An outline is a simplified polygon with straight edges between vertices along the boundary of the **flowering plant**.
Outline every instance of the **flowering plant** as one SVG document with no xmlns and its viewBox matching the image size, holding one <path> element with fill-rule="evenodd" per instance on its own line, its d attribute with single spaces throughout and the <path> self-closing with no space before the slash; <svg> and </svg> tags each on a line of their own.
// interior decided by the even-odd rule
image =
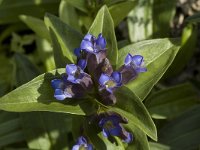
<svg viewBox="0 0 200 150">
<path fill-rule="evenodd" d="M 160 39 L 143 41 L 119 47 L 117 42 L 114 28 L 117 21 L 113 21 L 112 15 L 105 4 L 98 12 L 86 35 L 84 35 L 62 21 L 57 16 L 46 13 L 43 26 L 46 32 L 45 36 L 48 42 L 52 44 L 53 50 L 54 60 L 56 68 L 38 76 L 29 82 L 19 87 L 2 97 L 0 101 L 0 109 L 8 111 L 23 112 L 37 111 L 39 115 L 44 117 L 53 118 L 52 124 L 59 120 L 59 125 L 48 130 L 56 133 L 54 137 L 61 134 L 63 138 L 62 132 L 69 129 L 65 135 L 70 132 L 67 145 L 74 150 L 81 149 L 85 149 L 89 150 L 96 149 L 134 149 L 149 150 L 149 144 L 147 136 L 156 142 L 157 138 L 157 130 L 152 118 L 143 102 L 154 86 L 161 78 L 171 64 L 179 50 L 177 39 Z M 41 113 L 41 111 L 55 112 L 53 113 Z M 66 117 L 68 122 L 66 123 Z"/>
</svg>

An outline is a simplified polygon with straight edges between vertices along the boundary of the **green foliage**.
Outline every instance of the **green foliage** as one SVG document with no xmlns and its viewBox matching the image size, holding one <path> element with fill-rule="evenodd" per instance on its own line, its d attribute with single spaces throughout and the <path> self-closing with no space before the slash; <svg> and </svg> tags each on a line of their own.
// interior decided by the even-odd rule
<svg viewBox="0 0 200 150">
<path fill-rule="evenodd" d="M 79 136 L 84 135 L 91 144 L 98 150 L 180 150 L 184 149 L 195 150 L 199 148 L 199 133 L 200 112 L 198 87 L 199 88 L 199 78 L 192 76 L 193 83 L 178 84 L 180 79 L 174 76 L 183 72 L 194 55 L 197 42 L 198 32 L 199 12 L 187 18 L 180 38 L 162 38 L 172 36 L 170 26 L 175 15 L 177 1 L 145 0 L 77 0 L 23 0 L 14 2 L 10 0 L 0 0 L 0 97 L 0 132 L 0 149 L 5 150 L 70 150 Z M 107 56 L 111 63 L 114 70 L 118 70 L 124 63 L 124 60 L 128 53 L 135 55 L 142 55 L 144 59 L 144 64 L 147 68 L 147 72 L 141 73 L 132 81 L 125 86 L 117 89 L 114 93 L 117 100 L 116 105 L 108 106 L 101 103 L 101 98 L 98 94 L 98 84 L 94 96 L 90 92 L 86 97 L 79 99 L 72 99 L 68 98 L 63 101 L 59 101 L 54 98 L 54 91 L 51 86 L 51 80 L 60 78 L 67 71 L 63 68 L 68 64 L 76 63 L 77 59 L 74 54 L 74 49 L 79 47 L 85 33 L 90 33 L 97 37 L 100 32 L 107 41 Z M 115 112 L 128 120 L 128 124 L 120 124 L 129 132 L 133 134 L 133 142 L 127 144 L 116 136 L 105 138 L 95 116 L 104 112 Z M 169 77 L 176 78 L 172 81 Z M 124 27 L 128 26 L 128 32 Z M 153 37 L 158 39 L 149 39 Z"/>
<path fill-rule="evenodd" d="M 130 90 L 132 90 L 142 101 L 146 97 L 153 87 L 160 79 L 171 64 L 173 60 L 178 52 L 179 48 L 180 48 L 178 44 L 179 43 L 177 39 L 157 39 L 155 40 L 149 40 L 140 42 L 126 46 L 123 48 L 119 50 L 119 56 L 118 67 L 122 65 L 126 55 L 127 54 L 129 53 L 135 55 L 141 55 L 144 57 L 146 66 L 148 71 L 144 74 L 140 74 L 138 78 L 126 85 Z"/>
</svg>

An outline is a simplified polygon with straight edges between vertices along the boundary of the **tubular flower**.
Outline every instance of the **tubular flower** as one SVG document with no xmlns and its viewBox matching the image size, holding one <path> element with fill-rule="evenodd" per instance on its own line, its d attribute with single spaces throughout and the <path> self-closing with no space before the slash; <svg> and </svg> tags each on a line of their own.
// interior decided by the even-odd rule
<svg viewBox="0 0 200 150">
<path fill-rule="evenodd" d="M 82 41 L 80 47 L 80 49 L 87 51 L 85 52 L 96 54 L 101 51 L 105 51 L 106 46 L 106 42 L 105 38 L 103 38 L 102 34 L 99 34 L 97 38 L 94 36 L 90 34 L 87 34 Z"/>
<path fill-rule="evenodd" d="M 88 144 L 87 140 L 82 136 L 80 136 L 77 141 L 76 143 L 72 148 L 72 150 L 93 150 L 93 148 L 91 144 Z"/>
<path fill-rule="evenodd" d="M 107 90 L 109 93 L 113 93 L 113 90 L 117 87 L 121 86 L 122 77 L 120 72 L 118 72 L 116 71 L 112 73 L 111 76 L 110 76 L 106 74 L 102 73 L 99 79 L 100 89 L 101 90 L 102 88 Z"/>
<path fill-rule="evenodd" d="M 83 97 L 85 93 L 84 88 L 82 86 L 73 84 L 68 81 L 65 79 L 66 77 L 61 78 L 63 79 L 55 79 L 51 81 L 52 88 L 55 90 L 54 95 L 54 97 L 58 100 L 63 100 L 67 98 L 76 98 Z"/>
<path fill-rule="evenodd" d="M 83 77 L 87 75 L 83 70 L 84 70 L 87 64 L 86 60 L 82 59 L 80 60 L 79 60 L 78 64 L 79 65 L 71 64 L 66 65 L 66 72 L 68 76 L 67 80 L 71 82 L 76 84 L 79 83 L 81 82 L 79 81 L 81 81 Z"/>
<path fill-rule="evenodd" d="M 143 56 L 139 55 L 135 55 L 133 56 L 130 54 L 128 54 L 125 59 L 124 64 L 120 69 L 120 71 L 122 75 L 122 83 L 125 84 L 131 80 L 135 79 L 138 75 L 138 74 L 142 72 L 146 72 L 148 70 L 144 67 L 144 63 Z"/>
<path fill-rule="evenodd" d="M 99 122 L 99 127 L 102 128 L 103 135 L 106 137 L 113 136 L 117 136 L 121 138 L 124 142 L 129 143 L 133 140 L 133 135 L 125 130 L 121 124 L 119 123 L 127 123 L 127 120 L 125 120 L 120 116 L 116 114 L 110 114 L 112 115 L 108 115 L 103 117 L 102 118 Z"/>
</svg>

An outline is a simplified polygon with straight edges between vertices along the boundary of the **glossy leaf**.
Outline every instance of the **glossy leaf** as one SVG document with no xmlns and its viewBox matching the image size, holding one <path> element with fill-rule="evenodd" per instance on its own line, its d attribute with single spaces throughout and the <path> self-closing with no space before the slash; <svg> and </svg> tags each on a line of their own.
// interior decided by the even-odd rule
<svg viewBox="0 0 200 150">
<path fill-rule="evenodd" d="M 177 39 L 156 39 L 154 40 L 150 40 L 139 42 L 138 43 L 129 45 L 119 50 L 119 59 L 118 66 L 119 68 L 122 64 L 123 65 L 125 57 L 129 53 L 133 55 L 137 55 L 138 54 L 143 56 L 144 57 L 144 61 L 147 68 L 147 72 L 143 73 L 140 73 L 138 77 L 134 80 L 128 83 L 126 86 L 130 89 L 142 100 L 146 97 L 153 87 L 160 79 L 166 71 L 173 61 L 177 53 L 178 53 L 179 47 L 178 43 L 179 43 Z"/>
<path fill-rule="evenodd" d="M 39 0 L 33 0 L 29 1 L 25 0 L 15 1 L 13 3 L 13 0 L 5 0 L 1 3 L 0 8 L 0 24 L 6 24 L 15 22 L 19 21 L 19 20 L 18 16 L 23 14 L 37 17 L 43 17 L 45 13 L 46 12 L 57 13 L 57 8 L 59 4 L 60 0 L 43 0 L 37 1 Z"/>
<path fill-rule="evenodd" d="M 107 47 L 106 45 L 107 51 L 107 57 L 108 57 L 110 61 L 113 66 L 117 66 L 116 65 L 118 58 L 118 52 L 117 43 L 115 35 L 114 26 L 112 18 L 107 7 L 105 6 L 103 6 L 99 11 L 92 25 L 89 30 L 89 33 L 94 34 L 92 35 L 98 36 L 99 33 L 102 33 L 105 38 L 107 42 Z"/>
<path fill-rule="evenodd" d="M 160 143 L 162 143 L 171 147 L 171 149 L 181 150 L 184 149 L 191 150 L 198 149 L 199 147 L 200 142 L 198 137 L 200 136 L 200 129 L 199 125 L 200 121 L 200 115 L 199 113 L 200 109 L 200 105 L 197 105 L 186 112 L 179 117 L 173 120 L 164 126 L 161 130 L 159 135 Z"/>
<path fill-rule="evenodd" d="M 51 87 L 51 80 L 55 78 L 59 78 L 60 77 L 59 73 L 64 73 L 66 69 L 58 69 L 60 70 L 55 70 L 48 73 L 43 74 L 37 77 L 31 81 L 14 90 L 1 98 L 0 99 L 1 104 L 0 107 L 1 110 L 20 112 L 41 111 L 61 112 L 66 113 L 81 115 L 85 115 L 85 114 L 94 112 L 94 107 L 93 103 L 89 100 L 87 100 L 83 99 L 78 101 L 78 100 L 69 99 L 64 101 L 65 102 L 58 102 L 54 97 L 54 91 Z M 90 109 L 87 108 L 88 105 L 91 105 Z"/>
<path fill-rule="evenodd" d="M 75 57 L 73 52 L 75 48 L 79 47 L 80 43 L 82 39 L 82 35 L 72 28 L 63 22 L 58 18 L 55 16 L 48 14 L 46 14 L 45 19 L 45 23 L 49 30 L 51 37 L 53 45 L 54 51 L 54 56 L 55 62 L 57 67 L 63 67 L 68 63 L 74 63 L 75 61 Z"/>
<path fill-rule="evenodd" d="M 148 39 L 152 36 L 153 30 L 153 26 L 152 13 L 153 1 L 151 0 L 139 0 L 136 6 L 129 14 L 127 20 L 128 24 L 129 36 L 131 42 L 135 42 L 143 40 Z"/>
<path fill-rule="evenodd" d="M 200 103 L 200 98 L 197 91 L 191 84 L 187 83 L 179 85 L 166 89 L 162 90 L 153 94 L 149 97 L 147 99 L 145 102 L 145 104 L 152 117 L 156 119 L 170 119 L 175 117 L 179 115 L 183 112 L 187 110 L 196 104 Z"/>
<path fill-rule="evenodd" d="M 116 104 L 117 108 L 113 107 L 109 109 L 113 111 L 114 111 L 127 118 L 129 121 L 128 125 L 130 128 L 131 130 L 131 126 L 135 126 L 152 138 L 152 139 L 156 141 L 157 139 L 157 133 L 155 125 L 149 114 L 147 110 L 141 101 L 137 98 L 132 91 L 125 87 L 123 87 L 118 90 L 117 90 L 115 94 L 117 98 L 117 102 Z"/>
<path fill-rule="evenodd" d="M 111 15 L 113 19 L 114 25 L 115 27 L 118 26 L 118 25 L 128 14 L 135 6 L 136 5 L 136 1 L 123 1 L 125 2 L 118 3 L 109 7 L 109 10 Z"/>
<path fill-rule="evenodd" d="M 21 14 L 20 18 L 29 28 L 33 30 L 36 34 L 42 38 L 44 38 L 48 40 L 49 42 L 50 40 L 50 36 L 46 26 L 45 27 L 44 21 L 34 17 L 22 15 Z"/>
</svg>

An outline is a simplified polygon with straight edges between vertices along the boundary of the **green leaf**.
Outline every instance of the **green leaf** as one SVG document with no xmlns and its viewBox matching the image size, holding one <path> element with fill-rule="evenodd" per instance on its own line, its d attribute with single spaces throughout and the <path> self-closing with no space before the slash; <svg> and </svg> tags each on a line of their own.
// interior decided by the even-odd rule
<svg viewBox="0 0 200 150">
<path fill-rule="evenodd" d="M 150 148 L 150 150 L 170 150 L 170 147 L 159 143 L 149 142 Z"/>
<path fill-rule="evenodd" d="M 74 7 L 68 2 L 66 0 L 62 0 L 59 7 L 59 15 L 60 19 L 71 27 L 75 29 L 80 32 L 81 32 L 81 28 L 80 27 L 77 13 Z"/>
<path fill-rule="evenodd" d="M 160 131 L 159 137 L 160 143 L 162 143 L 171 147 L 171 149 L 181 150 L 185 149 L 190 150 L 198 149 L 200 144 L 199 138 L 200 136 L 200 126 L 199 128 L 200 120 L 200 105 L 197 105 L 186 112 L 179 117 L 173 120 L 164 126 Z"/>
<path fill-rule="evenodd" d="M 123 87 L 118 90 L 117 90 L 115 94 L 117 99 L 116 107 L 111 107 L 110 110 L 116 112 L 125 117 L 129 120 L 128 125 L 130 128 L 130 130 L 133 125 L 133 129 L 136 126 L 138 128 L 149 136 L 154 140 L 156 141 L 157 139 L 157 133 L 155 125 L 152 120 L 147 110 L 142 102 L 136 97 L 132 91 L 125 87 Z"/>
<path fill-rule="evenodd" d="M 137 5 L 129 14 L 127 20 L 128 24 L 129 36 L 131 42 L 135 42 L 143 40 L 148 39 L 152 36 L 153 30 L 153 24 L 152 13 L 153 1 L 151 0 L 139 0 Z"/>
<path fill-rule="evenodd" d="M 12 132 L 4 136 L 0 137 L 0 148 L 2 148 L 2 147 L 7 145 L 12 144 L 19 142 L 21 142 L 25 140 L 25 138 L 22 131 L 21 130 L 17 130 L 17 131 Z"/>
<path fill-rule="evenodd" d="M 196 89 L 189 83 L 185 83 L 185 84 L 178 85 L 167 89 L 162 90 L 153 94 L 145 100 L 145 104 L 152 117 L 156 119 L 170 119 L 175 117 L 179 115 L 183 112 L 187 110 L 191 107 L 200 102 L 199 100 L 200 98 L 198 93 Z"/>
<path fill-rule="evenodd" d="M 4 56 L 4 54 L 0 53 L 0 78 L 1 76 L 0 85 L 0 96 L 2 96 L 10 90 L 12 84 L 12 80 L 13 68 L 14 68 L 9 59 Z"/>
<path fill-rule="evenodd" d="M 15 70 L 15 77 L 16 85 L 19 86 L 29 81 L 38 75 L 39 75 L 39 72 L 34 64 L 24 55 L 19 53 L 15 53 L 13 57 L 14 58 Z"/>
<path fill-rule="evenodd" d="M 37 1 L 39 0 L 33 0 L 29 1 L 25 0 L 15 1 L 13 3 L 13 0 L 5 0 L 1 3 L 0 8 L 0 24 L 7 24 L 9 23 L 18 22 L 19 20 L 18 16 L 23 14 L 37 17 L 43 17 L 45 13 L 45 12 L 56 13 L 57 13 L 57 9 L 60 2 L 60 0 L 43 0 Z"/>
<path fill-rule="evenodd" d="M 19 129 L 20 129 L 21 125 L 20 123 L 20 119 L 18 118 L 14 118 L 16 119 L 12 119 L 8 121 L 1 122 L 0 127 L 0 137 L 1 137 L 8 134 L 13 132 Z"/>
<path fill-rule="evenodd" d="M 88 12 L 87 7 L 87 1 L 81 0 L 64 0 L 69 3 L 76 8 L 86 13 Z"/>
<path fill-rule="evenodd" d="M 57 67 L 63 67 L 68 63 L 74 63 L 75 61 L 75 57 L 73 52 L 75 48 L 79 47 L 80 43 L 82 39 L 82 35 L 72 28 L 63 22 L 58 18 L 57 17 L 50 14 L 46 14 L 45 19 L 45 23 L 49 30 L 53 44 L 54 52 L 54 56 L 55 62 Z"/>
<path fill-rule="evenodd" d="M 107 56 L 109 59 L 112 65 L 115 67 L 118 60 L 118 51 L 116 37 L 115 38 L 114 24 L 111 16 L 107 7 L 105 6 L 103 6 L 99 11 L 94 21 L 89 30 L 89 33 L 93 34 L 94 36 L 98 36 L 99 33 L 102 33 L 105 38 L 107 42 Z"/>
<path fill-rule="evenodd" d="M 125 57 L 129 53 L 133 55 L 137 55 L 138 54 L 143 56 L 144 57 L 144 61 L 147 68 L 147 72 L 143 73 L 140 73 L 138 77 L 134 80 L 128 83 L 126 86 L 130 89 L 142 100 L 146 97 L 153 87 L 160 79 L 166 71 L 171 64 L 175 57 L 178 52 L 179 48 L 178 44 L 177 39 L 157 39 L 153 40 L 150 40 L 139 42 L 138 43 L 129 45 L 119 50 L 119 55 L 118 68 L 122 65 L 123 65 Z"/>
<path fill-rule="evenodd" d="M 129 125 L 125 125 L 126 129 L 127 127 L 131 132 L 132 130 L 133 138 L 133 142 L 129 143 L 127 148 L 125 149 L 128 150 L 149 150 L 149 146 L 147 137 L 145 133 L 135 126 L 131 125 L 131 128 L 129 128 Z"/>
<path fill-rule="evenodd" d="M 160 38 L 169 37 L 171 29 L 170 28 L 170 24 L 173 20 L 174 14 L 175 16 L 177 0 L 170 0 L 172 1 L 166 0 L 154 0 L 153 9 L 153 37 L 156 38 Z"/>
<path fill-rule="evenodd" d="M 181 47 L 178 54 L 177 54 L 176 58 L 172 64 L 169 68 L 165 75 L 165 77 L 173 77 L 181 72 L 191 59 L 194 54 L 195 50 L 196 50 L 197 36 L 198 36 L 197 31 L 198 29 L 196 25 L 192 24 L 188 24 L 188 25 L 184 27 L 181 38 Z"/>
<path fill-rule="evenodd" d="M 113 19 L 114 25 L 116 27 L 128 14 L 135 6 L 136 5 L 136 1 L 123 1 L 125 2 L 118 3 L 109 7 L 109 10 L 111 15 Z"/>
<path fill-rule="evenodd" d="M 0 99 L 0 109 L 2 110 L 18 112 L 42 111 L 60 112 L 73 114 L 80 115 L 84 115 L 96 111 L 94 104 L 90 100 L 82 99 L 80 100 L 68 99 L 64 101 L 60 102 L 55 99 L 53 95 L 54 95 L 54 91 L 51 86 L 51 80 L 55 78 L 60 78 L 60 74 L 65 72 L 65 69 L 58 69 L 60 70 L 55 70 L 48 73 L 43 74 L 37 77 L 31 81 L 23 85 L 9 93 L 1 98 Z M 88 110 L 88 105 L 92 106 Z"/>
<path fill-rule="evenodd" d="M 27 144 L 28 142 L 28 147 L 32 149 L 48 149 L 57 150 L 59 149 L 68 150 L 67 146 L 68 142 L 67 131 L 69 127 L 70 126 L 65 123 L 66 114 L 55 113 L 43 112 L 33 112 L 29 113 L 21 113 L 20 117 L 22 122 L 22 129 L 26 138 Z"/>
<path fill-rule="evenodd" d="M 36 40 L 37 49 L 39 56 L 41 60 L 44 64 L 46 68 L 46 71 L 50 71 L 55 69 L 55 63 L 53 55 L 53 49 L 48 41 L 39 37 L 37 37 Z"/>
<path fill-rule="evenodd" d="M 23 15 L 21 15 L 20 18 L 29 28 L 33 30 L 36 34 L 42 38 L 44 38 L 48 40 L 49 42 L 50 40 L 50 36 L 46 26 L 45 27 L 44 21 L 34 17 Z"/>
</svg>

